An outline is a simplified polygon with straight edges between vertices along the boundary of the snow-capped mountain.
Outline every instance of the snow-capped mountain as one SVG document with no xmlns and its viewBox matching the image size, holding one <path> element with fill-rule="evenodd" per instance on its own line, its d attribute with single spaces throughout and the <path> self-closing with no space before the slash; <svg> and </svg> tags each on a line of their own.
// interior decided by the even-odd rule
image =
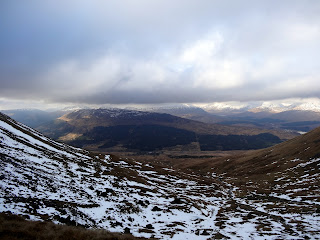
<svg viewBox="0 0 320 240">
<path fill-rule="evenodd" d="M 243 111 L 260 112 L 264 111 L 266 112 L 277 113 L 281 112 L 294 110 L 305 111 L 309 111 L 320 112 L 320 101 L 317 99 L 310 99 L 312 100 L 285 102 L 278 101 L 252 102 L 247 103 L 231 102 L 219 102 L 207 104 L 196 104 L 196 106 L 200 107 L 205 110 L 209 112 L 215 113 L 224 112 L 226 113 L 231 112 L 245 112 Z"/>
<path fill-rule="evenodd" d="M 248 110 L 252 112 L 259 112 L 264 111 L 273 113 L 277 113 L 285 111 L 291 110 L 292 106 L 293 105 L 288 105 L 290 106 L 280 103 L 279 104 L 268 102 L 263 102 L 261 105 L 254 108 L 249 108 Z"/>
<path fill-rule="evenodd" d="M 290 239 L 311 238 L 315 239 L 320 236 L 319 221 L 319 214 L 311 215 L 303 213 L 299 215 L 284 214 L 279 209 L 268 211 L 268 202 L 252 205 L 252 201 L 244 197 L 234 196 L 234 189 L 231 184 L 226 182 L 222 175 L 218 176 L 214 174 L 200 175 L 187 171 L 176 171 L 170 168 L 153 166 L 128 159 L 119 159 L 115 156 L 105 155 L 98 155 L 51 140 L 38 132 L 15 121 L 5 115 L 0 114 L 0 166 L 1 170 L 0 187 L 0 212 L 7 211 L 29 217 L 34 220 L 50 220 L 55 222 L 97 228 L 104 228 L 110 231 L 131 233 L 135 236 L 153 237 L 161 239 L 206 239 L 210 238 L 251 239 Z M 297 225 L 295 221 L 291 221 L 293 217 L 301 222 Z M 307 222 L 308 228 L 300 227 Z"/>
<path fill-rule="evenodd" d="M 308 102 L 310 103 L 304 103 L 299 105 L 292 108 L 292 110 L 309 111 L 320 112 L 320 103 Z"/>
<path fill-rule="evenodd" d="M 277 103 L 267 102 L 263 102 L 261 105 L 255 108 L 252 108 L 248 110 L 251 111 L 267 111 L 271 112 L 276 113 L 282 112 L 295 110 L 296 111 L 307 111 L 320 112 L 320 102 L 314 102 L 294 103 L 289 104 L 283 103 Z"/>
<path fill-rule="evenodd" d="M 250 105 L 245 103 L 231 102 L 213 102 L 215 103 L 200 104 L 196 104 L 194 105 L 203 109 L 208 112 L 213 113 L 228 112 L 232 112 L 245 111 L 252 107 L 254 107 Z"/>
</svg>

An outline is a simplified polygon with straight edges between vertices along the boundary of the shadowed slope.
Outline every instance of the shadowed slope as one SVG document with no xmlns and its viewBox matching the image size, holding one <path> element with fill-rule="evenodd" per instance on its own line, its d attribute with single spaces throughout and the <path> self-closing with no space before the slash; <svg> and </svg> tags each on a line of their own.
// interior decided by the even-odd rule
<svg viewBox="0 0 320 240">
<path fill-rule="evenodd" d="M 289 139 L 296 135 L 287 131 L 268 130 L 244 127 L 227 126 L 216 124 L 209 124 L 190 120 L 166 114 L 118 109 L 83 109 L 72 112 L 61 117 L 51 124 L 37 128 L 46 135 L 73 145 L 96 151 L 116 151 L 119 149 L 123 151 L 153 151 L 173 149 L 179 146 L 184 146 L 184 148 L 192 151 L 256 149 L 267 147 L 275 144 L 281 142 L 281 139 Z M 152 142 L 158 142 L 153 145 Z"/>
</svg>

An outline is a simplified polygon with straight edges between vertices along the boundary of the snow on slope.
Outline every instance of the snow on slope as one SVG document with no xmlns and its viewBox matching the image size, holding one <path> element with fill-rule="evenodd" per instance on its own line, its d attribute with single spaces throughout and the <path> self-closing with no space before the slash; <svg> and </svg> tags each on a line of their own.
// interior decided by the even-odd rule
<svg viewBox="0 0 320 240">
<path fill-rule="evenodd" d="M 1 172 L 0 181 L 0 212 L 9 211 L 39 220 L 50 220 L 56 222 L 96 228 L 105 228 L 111 231 L 124 232 L 130 231 L 135 236 L 155 237 L 161 239 L 206 239 L 210 238 L 251 239 L 295 239 L 320 237 L 317 218 L 309 217 L 314 220 L 310 227 L 314 232 L 310 233 L 304 228 L 298 228 L 290 225 L 289 217 L 281 218 L 277 217 L 279 213 L 266 213 L 262 206 L 244 199 L 233 198 L 230 186 L 214 175 L 200 176 L 175 171 L 171 169 L 157 168 L 128 159 L 120 159 L 106 155 L 93 155 L 86 151 L 55 142 L 35 131 L 10 119 L 0 113 L 0 168 Z M 293 227 L 288 230 L 288 226 Z"/>
<path fill-rule="evenodd" d="M 0 123 L 1 154 L 0 211 L 6 211 L 29 216 L 33 219 L 47 219 L 62 223 L 79 224 L 91 227 L 102 227 L 112 231 L 118 231 L 123 232 L 126 228 L 135 235 L 148 237 L 155 236 L 162 239 L 182 236 L 186 239 L 205 239 L 205 237 L 196 235 L 207 229 L 213 229 L 215 215 L 225 199 L 224 194 L 216 184 L 209 185 L 199 184 L 195 181 L 188 179 L 181 179 L 174 175 L 170 169 L 164 170 L 164 174 L 159 174 L 150 166 L 146 166 L 135 162 L 129 163 L 125 161 L 112 161 L 109 155 L 91 158 L 88 152 L 55 142 L 46 138 L 37 132 L 2 116 Z M 26 132 L 30 130 L 30 135 Z"/>
<path fill-rule="evenodd" d="M 280 222 L 285 226 L 283 230 L 291 233 L 291 237 L 283 237 L 283 239 L 320 239 L 320 176 L 319 172 L 320 162 L 320 158 L 306 160 L 296 159 L 283 161 L 283 159 L 270 163 L 277 168 L 282 164 L 288 165 L 294 162 L 294 167 L 288 167 L 285 171 L 281 171 L 273 173 L 267 173 L 263 182 L 255 181 L 257 182 L 249 181 L 243 184 L 249 193 L 246 198 L 239 199 L 238 203 L 259 211 L 261 215 L 268 215 L 268 217 L 279 220 L 276 222 L 273 221 L 267 222 L 262 218 L 260 218 L 260 227 L 266 231 L 270 228 L 274 228 Z M 274 180 L 272 180 L 274 175 Z"/>
</svg>

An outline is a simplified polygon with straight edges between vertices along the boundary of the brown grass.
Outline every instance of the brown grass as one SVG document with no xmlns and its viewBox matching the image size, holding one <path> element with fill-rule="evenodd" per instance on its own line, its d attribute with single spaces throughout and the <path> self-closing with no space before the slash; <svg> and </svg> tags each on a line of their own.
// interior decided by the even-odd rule
<svg viewBox="0 0 320 240">
<path fill-rule="evenodd" d="M 136 238 L 129 234 L 111 233 L 105 230 L 101 229 L 87 229 L 80 227 L 69 226 L 63 225 L 58 225 L 51 222 L 28 221 L 21 217 L 10 213 L 0 213 L 0 239 L 3 240 L 67 240 L 124 240 L 145 239 L 143 238 Z"/>
<path fill-rule="evenodd" d="M 308 133 L 274 146 L 264 149 L 248 151 L 233 155 L 222 157 L 204 159 L 193 159 L 189 160 L 185 159 L 183 163 L 184 164 L 178 167 L 190 168 L 194 170 L 198 170 L 205 172 L 212 170 L 218 173 L 226 173 L 230 176 L 245 176 L 262 175 L 264 176 L 268 173 L 273 173 L 282 171 L 297 164 L 297 163 L 290 162 L 286 165 L 283 163 L 298 158 L 304 160 L 306 160 L 320 157 L 320 127 Z M 277 162 L 277 164 L 272 164 L 273 162 Z"/>
</svg>

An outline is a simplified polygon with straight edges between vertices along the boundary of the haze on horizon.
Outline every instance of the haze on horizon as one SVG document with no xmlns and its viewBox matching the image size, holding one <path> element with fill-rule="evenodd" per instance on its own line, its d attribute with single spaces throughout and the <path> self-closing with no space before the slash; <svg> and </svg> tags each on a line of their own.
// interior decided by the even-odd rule
<svg viewBox="0 0 320 240">
<path fill-rule="evenodd" d="M 28 1 L 5 0 L 0 2 L 0 109 L 18 105 L 32 106 L 74 104 L 94 105 L 113 104 L 151 104 L 272 101 L 288 101 L 292 99 L 320 99 L 320 2 L 315 0 L 252 1 L 174 0 L 134 0 L 130 1 L 68 0 L 63 2 L 34 0 Z"/>
</svg>

